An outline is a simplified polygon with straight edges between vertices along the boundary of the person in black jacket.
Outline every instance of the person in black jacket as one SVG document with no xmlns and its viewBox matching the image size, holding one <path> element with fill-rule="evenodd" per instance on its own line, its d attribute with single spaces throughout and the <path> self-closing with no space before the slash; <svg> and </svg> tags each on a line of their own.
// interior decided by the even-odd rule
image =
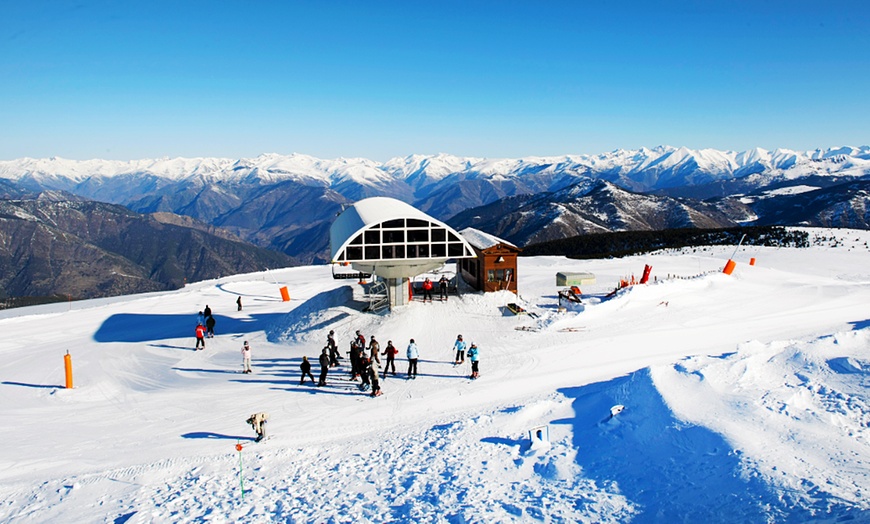
<svg viewBox="0 0 870 524">
<path fill-rule="evenodd" d="M 329 353 L 330 366 L 335 366 L 339 365 L 339 360 L 341 359 L 334 336 L 334 331 L 330 330 L 327 336 L 327 346 Z"/>
<path fill-rule="evenodd" d="M 207 334 L 208 338 L 214 338 L 214 327 L 216 322 L 213 316 L 209 314 L 206 319 Z"/>
<path fill-rule="evenodd" d="M 307 356 L 303 356 L 300 366 L 302 373 L 300 384 L 304 384 L 304 382 L 306 375 L 311 378 L 312 383 L 316 382 L 315 381 L 310 371 L 311 369 L 311 365 L 307 358 Z"/>
<path fill-rule="evenodd" d="M 446 276 L 442 275 L 439 281 L 439 288 L 440 294 L 439 301 L 446 301 L 448 298 L 448 284 L 449 282 Z"/>
<path fill-rule="evenodd" d="M 327 385 L 326 381 L 328 370 L 330 366 L 330 357 L 328 354 L 328 348 L 324 347 L 322 353 L 319 358 L 320 370 L 320 375 L 317 386 L 325 386 Z"/>
<path fill-rule="evenodd" d="M 362 371 L 360 365 L 360 361 L 365 347 L 358 344 L 357 339 L 351 342 L 350 354 L 351 372 L 351 380 L 356 380 L 360 376 Z"/>
</svg>

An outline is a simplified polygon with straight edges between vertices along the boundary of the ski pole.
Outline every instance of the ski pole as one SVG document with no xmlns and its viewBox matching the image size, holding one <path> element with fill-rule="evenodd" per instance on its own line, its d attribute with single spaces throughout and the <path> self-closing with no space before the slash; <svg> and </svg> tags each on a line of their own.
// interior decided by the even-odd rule
<svg viewBox="0 0 870 524">
<path fill-rule="evenodd" d="M 731 257 L 731 259 L 733 259 L 745 238 L 746 234 L 743 234 L 740 240 Z"/>
</svg>

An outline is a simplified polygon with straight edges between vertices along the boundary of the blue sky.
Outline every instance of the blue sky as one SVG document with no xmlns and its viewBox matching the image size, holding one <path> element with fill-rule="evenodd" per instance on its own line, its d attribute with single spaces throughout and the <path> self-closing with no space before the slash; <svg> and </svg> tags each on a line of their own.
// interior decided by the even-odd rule
<svg viewBox="0 0 870 524">
<path fill-rule="evenodd" d="M 128 159 L 183 156 L 251 157 L 263 153 L 303 153 L 323 158 L 364 157 L 382 161 L 399 155 L 440 153 L 482 157 L 577 154 L 662 145 L 741 150 L 753 147 L 802 149 L 870 143 L 870 9 L 859 1 L 685 1 L 459 2 L 286 2 L 254 0 L 186 2 L 58 1 L 13 2 L 0 1 L 0 159 L 44 157 Z"/>
</svg>

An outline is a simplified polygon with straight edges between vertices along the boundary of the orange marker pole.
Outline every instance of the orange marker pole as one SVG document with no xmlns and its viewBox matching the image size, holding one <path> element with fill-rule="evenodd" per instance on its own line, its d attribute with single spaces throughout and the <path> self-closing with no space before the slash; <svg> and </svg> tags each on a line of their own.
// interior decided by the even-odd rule
<svg viewBox="0 0 870 524">
<path fill-rule="evenodd" d="M 68 390 L 73 388 L 73 380 L 72 367 L 71 356 L 68 350 L 64 357 L 65 379 L 65 386 Z"/>
</svg>

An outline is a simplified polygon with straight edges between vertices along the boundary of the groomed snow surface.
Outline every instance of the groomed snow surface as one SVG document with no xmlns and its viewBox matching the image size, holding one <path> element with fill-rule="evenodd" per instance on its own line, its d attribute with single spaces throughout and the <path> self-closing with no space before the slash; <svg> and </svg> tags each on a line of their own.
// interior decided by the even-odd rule
<svg viewBox="0 0 870 524">
<path fill-rule="evenodd" d="M 513 316 L 504 306 L 519 299 L 510 293 L 453 295 L 447 302 L 415 303 L 384 315 L 362 314 L 363 288 L 353 281 L 333 281 L 328 266 L 295 268 L 192 284 L 177 291 L 0 311 L 0 442 L 0 523 L 261 522 L 870 522 L 870 232 L 809 230 L 830 240 L 809 249 L 743 248 L 734 257 L 738 265 L 730 277 L 720 272 L 733 248 L 701 248 L 620 259 L 584 261 L 553 257 L 521 258 L 518 273 L 521 305 L 538 316 Z M 383 397 L 371 398 L 350 381 L 345 364 L 329 373 L 327 388 L 300 383 L 299 364 L 304 354 L 315 364 L 330 328 L 344 353 L 355 330 L 399 346 L 398 375 L 382 378 Z M 593 271 L 599 283 L 583 288 L 584 303 L 559 312 L 555 276 L 558 271 Z M 458 333 L 481 348 L 481 378 L 471 381 L 469 363 L 454 367 L 452 345 Z M 216 335 L 203 351 L 193 351 L 196 314 L 208 304 L 217 318 Z M 269 412 L 268 439 L 256 444 L 246 418 L 257 410 Z M 421 351 L 418 379 L 406 380 L 405 347 L 415 337 Z M 644 264 L 652 265 L 654 281 L 610 294 L 619 279 L 641 274 Z M 241 345 L 247 339 L 253 348 L 253 374 L 241 374 Z M 72 356 L 75 388 L 64 389 L 63 354 Z M 278 287 L 287 285 L 292 301 L 282 303 Z M 235 297 L 242 296 L 244 311 L 236 312 Z M 537 427 L 542 439 L 529 439 Z"/>
</svg>

